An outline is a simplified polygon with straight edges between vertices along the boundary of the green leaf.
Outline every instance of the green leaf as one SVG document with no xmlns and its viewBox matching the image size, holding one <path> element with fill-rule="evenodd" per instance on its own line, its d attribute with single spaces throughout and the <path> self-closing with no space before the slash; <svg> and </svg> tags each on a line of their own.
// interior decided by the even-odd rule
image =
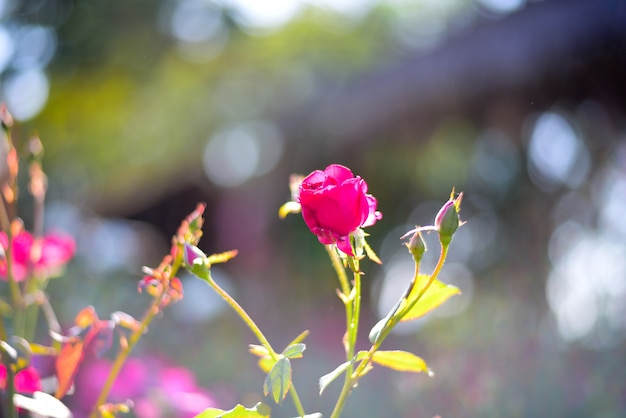
<svg viewBox="0 0 626 418">
<path fill-rule="evenodd" d="M 401 322 L 418 319 L 439 306 L 449 299 L 452 295 L 460 294 L 460 289 L 454 286 L 443 283 L 436 279 L 434 279 L 430 286 L 415 305 L 401 318 Z M 429 276 L 419 274 L 418 281 L 411 291 L 407 299 L 407 305 L 410 305 L 414 299 L 418 297 L 421 291 L 429 280 Z"/>
<path fill-rule="evenodd" d="M 274 401 L 279 405 L 285 397 L 291 385 L 291 365 L 289 359 L 283 357 L 277 361 L 268 374 L 263 385 L 264 394 L 267 396 L 271 393 Z"/>
<path fill-rule="evenodd" d="M 306 349 L 306 345 L 302 343 L 297 343 L 299 344 L 293 344 L 287 347 L 282 353 L 283 356 L 289 358 L 299 358 L 303 356 L 302 352 Z"/>
<path fill-rule="evenodd" d="M 257 418 L 270 417 L 271 409 L 268 405 L 259 402 L 254 407 L 249 409 L 239 404 L 229 411 L 215 408 L 209 408 L 194 417 L 197 418 Z"/>
<path fill-rule="evenodd" d="M 394 370 L 409 372 L 425 372 L 432 376 L 432 373 L 423 359 L 409 352 L 397 350 L 391 351 L 376 351 L 371 359 L 375 363 Z"/>
<path fill-rule="evenodd" d="M 327 386 L 339 376 L 348 368 L 351 363 L 350 361 L 340 364 L 336 369 L 335 369 L 329 373 L 321 377 L 319 380 L 320 396 Z"/>
</svg>

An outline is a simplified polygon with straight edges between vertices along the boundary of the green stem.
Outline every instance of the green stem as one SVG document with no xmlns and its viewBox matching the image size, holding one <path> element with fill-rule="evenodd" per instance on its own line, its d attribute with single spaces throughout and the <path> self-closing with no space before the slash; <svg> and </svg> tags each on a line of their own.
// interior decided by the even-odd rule
<svg viewBox="0 0 626 418">
<path fill-rule="evenodd" d="M 290 387 L 289 392 L 295 407 L 300 417 L 304 417 L 305 415 L 304 409 L 302 405 L 301 401 L 295 388 L 293 384 L 293 382 Z"/>
<path fill-rule="evenodd" d="M 16 335 L 22 335 L 23 331 L 23 304 L 22 295 L 18 284 L 13 274 L 13 261 L 12 257 L 13 247 L 13 238 L 11 228 L 11 223 L 5 201 L 1 196 L 0 199 L 0 224 L 5 232 L 7 237 L 7 247 L 5 250 L 5 258 L 7 266 L 7 277 L 9 285 L 14 313 L 13 320 L 14 328 L 13 333 Z"/>
<path fill-rule="evenodd" d="M 353 272 L 354 280 L 354 291 L 353 298 L 346 303 L 347 335 L 346 358 L 350 363 L 345 373 L 344 383 L 341 391 L 330 418 L 337 418 L 339 417 L 347 399 L 356 382 L 354 378 L 354 365 L 355 349 L 357 340 L 360 314 L 361 296 L 361 275 L 359 271 L 357 259 L 353 259 L 356 271 Z"/>
<path fill-rule="evenodd" d="M 279 355 L 272 347 L 268 340 L 253 320 L 234 298 L 233 298 L 224 290 L 218 285 L 209 273 L 206 281 L 231 307 L 240 317 L 252 332 L 254 333 L 258 340 L 268 352 L 271 358 L 276 361 L 279 359 Z M 289 391 L 296 409 L 302 418 L 305 414 L 305 413 L 299 397 L 293 383 L 292 383 Z"/>
<path fill-rule="evenodd" d="M 4 320 L 4 319 L 1 315 L 0 317 L 0 340 L 5 341 L 8 339 L 5 325 Z"/>
<path fill-rule="evenodd" d="M 39 246 L 40 258 L 43 244 L 44 212 L 45 196 L 45 192 L 42 194 L 33 194 L 34 201 L 33 220 L 33 236 L 37 246 Z M 39 304 L 35 304 L 25 305 L 24 322 L 24 336 L 28 341 L 33 339 L 36 331 L 39 314 Z M 34 266 L 31 261 L 29 265 L 27 278 L 24 284 L 25 295 L 35 294 L 39 290 L 44 291 L 47 285 L 47 279 L 42 281 L 41 278 L 35 276 Z"/>
<path fill-rule="evenodd" d="M 24 320 L 25 324 L 24 329 L 24 338 L 30 342 L 34 337 L 36 332 L 39 315 L 40 305 L 35 297 L 39 292 L 43 292 L 47 285 L 47 281 L 39 282 L 39 279 L 31 275 L 27 282 L 26 282 L 24 299 L 25 305 Z M 27 300 L 29 298 L 33 300 L 30 304 Z"/>
<path fill-rule="evenodd" d="M 223 298 L 240 317 L 248 327 L 255 335 L 260 343 L 267 349 L 270 355 L 274 360 L 278 360 L 278 355 L 271 346 L 268 340 L 257 325 L 242 307 L 224 290 L 218 285 L 209 273 L 207 283 Z"/>
<path fill-rule="evenodd" d="M 14 378 L 13 359 L 16 355 L 15 351 L 10 345 L 3 340 L 0 343 L 0 356 L 6 371 L 6 389 L 4 407 L 4 413 L 7 418 L 17 418 L 16 410 L 14 406 L 14 402 L 13 398 L 15 393 Z"/>
<path fill-rule="evenodd" d="M 106 401 L 116 379 L 130 353 L 146 330 L 148 326 L 160 310 L 159 306 L 161 302 L 161 298 L 156 298 L 146 313 L 140 324 L 140 327 L 132 333 L 128 341 L 128 343 L 118 354 L 112 366 L 107 379 L 102 389 L 91 413 L 89 418 L 97 418 L 100 416 L 99 409 Z"/>
<path fill-rule="evenodd" d="M 360 314 L 361 296 L 361 277 L 359 273 L 354 273 L 354 298 L 352 301 L 353 305 L 352 312 L 352 320 L 349 331 L 350 331 L 349 357 L 351 360 L 354 356 L 355 349 L 357 340 L 359 323 Z"/>
</svg>

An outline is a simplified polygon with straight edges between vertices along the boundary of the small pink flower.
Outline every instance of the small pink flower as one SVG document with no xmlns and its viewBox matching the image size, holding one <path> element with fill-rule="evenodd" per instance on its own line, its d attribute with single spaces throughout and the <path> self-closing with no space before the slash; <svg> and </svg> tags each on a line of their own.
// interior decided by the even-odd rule
<svg viewBox="0 0 626 418">
<path fill-rule="evenodd" d="M 354 255 L 350 243 L 350 234 L 362 227 L 372 226 L 378 220 L 382 218 L 382 214 L 376 210 L 377 200 L 371 195 L 367 193 L 367 184 L 362 178 L 356 176 L 346 167 L 334 164 L 329 166 L 323 171 L 316 170 L 303 179 L 300 185 L 297 199 L 302 208 L 302 213 L 305 223 L 322 244 L 336 244 L 339 249 L 349 255 Z"/>
<path fill-rule="evenodd" d="M 16 281 L 21 281 L 27 278 L 30 271 L 36 276 L 41 277 L 50 277 L 59 273 L 59 269 L 71 259 L 75 251 L 75 242 L 71 237 L 59 234 L 50 234 L 36 241 L 29 232 L 23 231 L 13 237 L 12 254 L 12 265 L 13 275 Z M 5 232 L 0 232 L 0 244 L 4 250 L 5 256 L 0 259 L 0 278 L 6 280 L 7 276 L 7 269 L 6 252 L 8 245 L 8 240 Z"/>
</svg>

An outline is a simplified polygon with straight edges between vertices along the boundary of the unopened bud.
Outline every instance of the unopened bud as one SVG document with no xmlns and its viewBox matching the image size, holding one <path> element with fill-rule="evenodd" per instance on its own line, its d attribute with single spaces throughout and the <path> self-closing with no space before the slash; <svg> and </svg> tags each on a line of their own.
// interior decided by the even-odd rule
<svg viewBox="0 0 626 418">
<path fill-rule="evenodd" d="M 413 235 L 410 240 L 406 245 L 409 251 L 412 255 L 415 262 L 418 263 L 421 261 L 422 257 L 426 250 L 426 245 L 424 241 L 420 231 L 416 231 Z"/>
<path fill-rule="evenodd" d="M 442 207 L 436 216 L 435 221 L 435 226 L 439 233 L 441 243 L 445 246 L 449 245 L 455 232 L 458 228 L 459 224 L 459 218 L 457 210 L 456 200 L 449 199 Z"/>
<path fill-rule="evenodd" d="M 208 281 L 210 274 L 210 263 L 209 263 L 206 255 L 198 248 L 185 242 L 183 252 L 183 258 L 185 266 L 190 272 L 203 279 Z"/>
<path fill-rule="evenodd" d="M 195 264 L 202 264 L 205 262 L 202 260 L 206 259 L 206 255 L 197 247 L 187 243 L 184 243 L 183 258 L 186 267 L 190 270 L 192 270 Z"/>
</svg>

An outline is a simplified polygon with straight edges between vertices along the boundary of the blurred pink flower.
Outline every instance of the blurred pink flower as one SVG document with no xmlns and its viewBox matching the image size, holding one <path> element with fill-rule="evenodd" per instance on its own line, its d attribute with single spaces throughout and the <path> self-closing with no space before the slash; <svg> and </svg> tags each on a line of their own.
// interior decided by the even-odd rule
<svg viewBox="0 0 626 418">
<path fill-rule="evenodd" d="M 217 407 L 217 403 L 208 391 L 197 386 L 193 373 L 182 367 L 168 365 L 164 361 L 151 357 L 145 357 L 141 359 L 132 358 L 127 361 L 115 382 L 109 397 L 109 402 L 124 402 L 130 399 L 134 405 L 132 413 L 139 418 L 159 418 L 173 416 L 182 418 L 193 417 L 207 408 L 212 407 Z M 79 418 L 84 411 L 85 415 L 94 404 L 102 386 L 108 375 L 112 363 L 105 359 L 99 359 L 83 366 L 76 381 L 76 391 L 71 404 L 75 416 Z"/>
<path fill-rule="evenodd" d="M 12 265 L 13 275 L 16 281 L 21 281 L 26 279 L 31 269 L 33 274 L 38 277 L 51 277 L 58 274 L 61 267 L 71 259 L 75 252 L 75 242 L 71 237 L 61 234 L 49 234 L 38 240 L 36 240 L 29 232 L 23 231 L 13 237 L 12 256 Z M 0 278 L 6 280 L 7 276 L 7 262 L 4 255 L 0 260 Z M 5 232 L 0 232 L 0 243 L 6 255 L 8 245 L 8 240 Z"/>
<path fill-rule="evenodd" d="M 21 370 L 15 375 L 14 385 L 16 393 L 33 393 L 36 391 L 41 391 L 41 384 L 39 376 L 37 372 L 33 367 L 29 366 Z M 7 382 L 7 376 L 6 367 L 0 363 L 0 389 L 5 391 Z"/>
<path fill-rule="evenodd" d="M 322 244 L 336 244 L 339 249 L 349 255 L 354 255 L 350 243 L 350 234 L 360 228 L 373 225 L 378 220 L 382 218 L 382 214 L 376 210 L 377 200 L 371 195 L 366 193 L 368 188 L 366 182 L 359 176 L 354 176 L 350 169 L 340 165 L 334 164 L 328 166 L 324 171 L 316 170 L 303 179 L 300 185 L 297 199 L 302 208 L 302 213 L 305 223 Z"/>
</svg>

